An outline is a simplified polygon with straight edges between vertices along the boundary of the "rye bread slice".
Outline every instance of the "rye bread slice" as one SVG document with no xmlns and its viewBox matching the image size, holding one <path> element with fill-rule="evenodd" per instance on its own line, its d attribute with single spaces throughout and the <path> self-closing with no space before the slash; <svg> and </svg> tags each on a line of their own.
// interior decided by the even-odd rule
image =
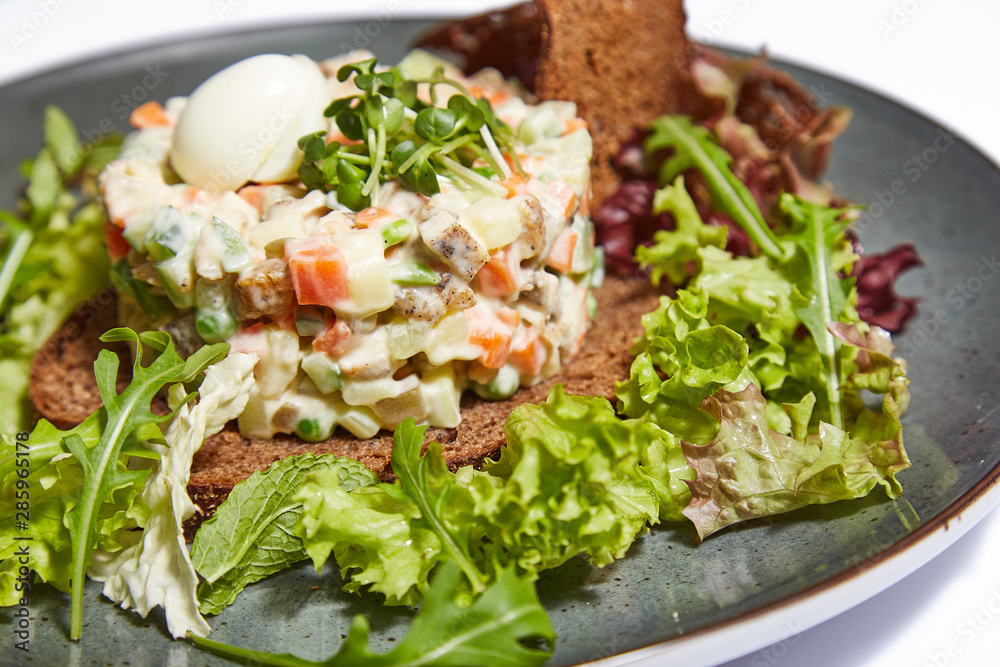
<svg viewBox="0 0 1000 667">
<path fill-rule="evenodd" d="M 642 2 L 608 2 L 604 0 L 537 0 L 506 9 L 442 23 L 423 36 L 416 45 L 450 53 L 468 74 L 490 65 L 506 76 L 516 76 L 542 100 L 563 100 L 576 102 L 579 115 L 587 121 L 594 139 L 593 172 L 593 198 L 598 204 L 615 192 L 621 182 L 612 164 L 622 144 L 634 128 L 643 128 L 659 115 L 682 112 L 682 100 L 691 89 L 690 65 L 693 52 L 685 32 L 686 18 L 682 0 L 654 0 Z"/>
<path fill-rule="evenodd" d="M 599 0 L 541 0 L 547 24 L 544 29 L 536 92 L 542 99 L 571 100 L 577 104 L 579 115 L 587 121 L 594 139 L 593 194 L 595 202 L 601 202 L 616 190 L 620 182 L 612 163 L 623 142 L 634 128 L 643 128 L 658 116 L 680 111 L 683 92 L 690 84 L 689 44 L 685 31 L 685 15 L 682 0 L 661 0 L 650 2 L 606 2 Z"/>
<path fill-rule="evenodd" d="M 613 401 L 615 382 L 627 378 L 632 357 L 628 350 L 641 331 L 641 316 L 658 306 L 658 294 L 643 280 L 609 277 L 595 293 L 598 300 L 598 314 L 580 353 L 562 368 L 558 375 L 534 387 L 523 389 L 506 401 L 490 402 L 467 394 L 461 402 L 463 421 L 456 429 L 430 428 L 427 437 L 442 443 L 444 459 L 451 469 L 466 465 L 480 465 L 486 457 L 495 457 L 504 441 L 503 426 L 512 409 L 525 402 L 543 402 L 554 384 L 561 382 L 568 393 L 605 396 Z M 362 462 L 386 482 L 393 478 L 390 462 L 392 434 L 384 430 L 371 439 L 360 440 L 339 428 L 331 439 L 311 444 L 291 435 L 280 435 L 266 441 L 241 437 L 233 422 L 222 431 L 207 439 L 194 458 L 187 491 L 202 511 L 184 526 L 189 539 L 200 522 L 210 517 L 237 483 L 286 456 L 310 452 L 339 454 Z M 97 339 L 101 333 L 115 325 L 114 303 L 88 304 L 43 346 L 33 361 L 31 397 L 40 415 L 65 429 L 77 423 L 102 404 L 91 366 L 104 346 L 123 355 L 119 376 L 120 388 L 129 382 L 128 352 L 121 346 L 106 346 Z"/>
</svg>

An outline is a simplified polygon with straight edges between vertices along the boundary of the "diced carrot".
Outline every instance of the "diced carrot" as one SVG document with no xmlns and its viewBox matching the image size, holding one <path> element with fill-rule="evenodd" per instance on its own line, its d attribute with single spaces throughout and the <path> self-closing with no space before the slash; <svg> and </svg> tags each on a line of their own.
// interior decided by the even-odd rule
<svg viewBox="0 0 1000 667">
<path fill-rule="evenodd" d="M 480 289 L 485 296 L 504 296 L 514 293 L 517 287 L 507 249 L 496 249 L 491 255 L 489 262 L 480 269 L 476 276 L 479 282 Z"/>
<path fill-rule="evenodd" d="M 123 229 L 113 223 L 106 221 L 104 225 L 104 229 L 108 253 L 109 257 L 115 261 L 126 258 L 131 247 L 123 236 Z"/>
<path fill-rule="evenodd" d="M 309 237 L 302 239 L 290 240 L 285 243 L 285 255 L 298 303 L 302 305 L 321 305 L 333 308 L 349 299 L 346 261 L 338 248 L 322 237 Z"/>
<path fill-rule="evenodd" d="M 576 208 L 577 196 L 573 188 L 563 181 L 559 180 L 551 180 L 546 184 L 546 188 L 564 207 L 564 216 L 568 219 L 572 216 Z"/>
<path fill-rule="evenodd" d="M 362 228 L 368 228 L 375 224 L 379 221 L 387 218 L 389 222 L 394 221 L 400 217 L 385 209 L 376 207 L 369 207 L 357 213 L 355 217 L 355 224 Z"/>
<path fill-rule="evenodd" d="M 273 185 L 259 185 L 255 184 L 245 186 L 239 189 L 236 194 L 258 211 L 259 214 L 263 214 L 264 202 L 264 193 Z"/>
<path fill-rule="evenodd" d="M 500 185 L 504 187 L 509 191 L 505 198 L 509 199 L 521 194 L 526 194 L 528 191 L 527 186 L 527 182 L 523 176 L 515 171 L 513 171 L 512 175 L 508 178 L 500 182 Z"/>
<path fill-rule="evenodd" d="M 158 101 L 150 101 L 139 106 L 132 110 L 129 116 L 129 123 L 134 127 L 138 129 L 145 129 L 151 127 L 168 127 L 172 124 L 163 107 Z"/>
<path fill-rule="evenodd" d="M 347 350 L 350 340 L 352 334 L 349 328 L 343 321 L 338 319 L 329 327 L 324 331 L 315 337 L 312 344 L 314 348 L 318 351 L 334 357 L 340 356 Z"/>
<path fill-rule="evenodd" d="M 511 334 L 515 328 L 516 329 L 520 322 L 521 316 L 519 311 L 506 307 L 502 307 L 496 314 L 501 321 L 511 329 Z"/>
<path fill-rule="evenodd" d="M 504 307 L 495 314 L 486 303 L 480 302 L 465 311 L 469 326 L 469 342 L 482 348 L 483 352 L 477 359 L 485 368 L 498 369 L 505 365 L 509 354 L 514 331 L 520 319 L 520 312 Z"/>
<path fill-rule="evenodd" d="M 558 271 L 564 273 L 569 273 L 572 267 L 572 260 L 577 240 L 577 233 L 568 227 L 561 231 L 554 242 L 547 259 L 547 265 Z"/>
<path fill-rule="evenodd" d="M 565 121 L 565 130 L 563 134 L 566 135 L 581 129 L 586 129 L 588 126 L 586 121 L 581 118 L 572 118 Z"/>
<path fill-rule="evenodd" d="M 540 374 L 545 363 L 547 356 L 545 345 L 533 327 L 527 327 L 522 329 L 512 342 L 509 358 L 509 362 L 522 374 L 536 376 Z"/>
<path fill-rule="evenodd" d="M 583 196 L 580 203 L 579 214 L 585 218 L 589 218 L 591 213 L 591 189 L 589 183 L 588 183 L 585 188 Z"/>
</svg>

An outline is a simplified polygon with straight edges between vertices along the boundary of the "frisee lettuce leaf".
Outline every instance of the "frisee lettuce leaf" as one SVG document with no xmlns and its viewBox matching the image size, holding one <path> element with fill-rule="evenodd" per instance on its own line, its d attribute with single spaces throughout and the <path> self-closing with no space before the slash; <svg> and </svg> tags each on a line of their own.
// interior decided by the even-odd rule
<svg viewBox="0 0 1000 667">
<path fill-rule="evenodd" d="M 322 483 L 333 485 L 346 493 L 378 483 L 378 478 L 359 462 L 328 454 L 305 454 L 279 460 L 265 471 L 257 472 L 235 486 L 227 498 L 216 510 L 215 515 L 200 526 L 191 547 L 191 561 L 203 580 L 198 590 L 201 614 L 217 614 L 232 603 L 245 586 L 310 557 L 295 532 L 295 527 L 302 513 L 302 503 L 293 498 L 308 476 L 320 471 L 329 472 Z"/>
<path fill-rule="evenodd" d="M 685 189 L 683 176 L 678 176 L 673 183 L 656 191 L 654 195 L 652 212 L 657 215 L 668 211 L 675 219 L 676 227 L 673 231 L 657 231 L 654 235 L 654 244 L 650 246 L 639 245 L 636 249 L 636 259 L 642 269 L 651 268 L 650 279 L 654 285 L 658 285 L 665 274 L 673 285 L 683 285 L 691 272 L 691 265 L 700 262 L 699 248 L 710 246 L 725 248 L 727 233 L 726 227 L 709 225 L 703 222 L 692 199 Z"/>
<path fill-rule="evenodd" d="M 363 616 L 357 616 L 347 637 L 339 650 L 329 659 L 319 662 L 305 660 L 289 654 L 278 655 L 231 646 L 195 636 L 190 637 L 196 646 L 245 664 L 293 667 L 352 667 L 363 664 L 372 667 L 416 666 L 433 667 L 509 667 L 541 665 L 551 656 L 555 640 L 555 633 L 531 581 L 517 576 L 511 567 L 501 570 L 495 582 L 490 585 L 467 607 L 456 602 L 467 585 L 467 578 L 455 562 L 448 560 L 439 568 L 407 634 L 394 650 L 386 654 L 375 654 L 368 645 L 369 624 Z"/>
</svg>

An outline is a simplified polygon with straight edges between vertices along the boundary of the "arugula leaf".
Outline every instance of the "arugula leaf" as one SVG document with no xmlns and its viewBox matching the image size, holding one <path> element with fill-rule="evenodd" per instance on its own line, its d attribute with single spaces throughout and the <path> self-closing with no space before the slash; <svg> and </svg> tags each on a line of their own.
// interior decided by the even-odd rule
<svg viewBox="0 0 1000 667">
<path fill-rule="evenodd" d="M 330 470 L 330 482 L 346 493 L 378 483 L 378 479 L 361 463 L 332 455 L 305 454 L 279 460 L 264 471 L 255 473 L 237 485 L 211 518 L 202 524 L 195 536 L 191 549 L 191 561 L 204 581 L 198 591 L 201 613 L 216 614 L 232 603 L 245 586 L 310 557 L 295 533 L 295 526 L 303 512 L 302 503 L 293 498 L 309 474 Z"/>
<path fill-rule="evenodd" d="M 651 125 L 651 135 L 645 140 L 644 149 L 648 155 L 664 149 L 673 149 L 673 154 L 665 160 L 660 169 L 659 180 L 664 184 L 673 182 L 678 175 L 692 168 L 697 169 L 703 176 L 716 208 L 727 214 L 743 228 L 762 251 L 772 258 L 779 259 L 785 256 L 785 251 L 765 221 L 753 196 L 747 188 L 729 169 L 733 158 L 713 140 L 711 133 L 707 128 L 694 125 L 689 117 L 676 115 L 658 117 Z"/>
<path fill-rule="evenodd" d="M 798 276 L 797 287 L 805 299 L 805 304 L 794 309 L 796 314 L 812 335 L 823 361 L 825 397 L 831 423 L 838 428 L 844 428 L 843 412 L 840 399 L 840 370 L 837 357 L 838 345 L 833 335 L 828 329 L 828 324 L 842 320 L 847 303 L 847 292 L 850 282 L 839 277 L 838 270 L 846 267 L 835 266 L 833 258 L 834 250 L 848 242 L 845 233 L 850 223 L 842 220 L 844 210 L 818 205 L 784 193 L 780 199 L 780 206 L 793 225 L 791 231 L 783 235 L 781 239 L 794 242 L 797 254 L 790 262 L 804 264 L 806 268 L 795 271 Z"/>
<path fill-rule="evenodd" d="M 457 565 L 449 559 L 439 569 L 407 634 L 397 647 L 387 654 L 375 654 L 368 646 L 369 624 L 363 616 L 357 616 L 344 644 L 332 657 L 322 662 L 308 661 L 289 654 L 279 655 L 235 647 L 196 636 L 189 637 L 197 647 L 245 664 L 293 667 L 351 667 L 362 664 L 377 667 L 506 667 L 541 665 L 551 656 L 555 640 L 555 633 L 531 583 L 519 577 L 509 568 L 501 571 L 495 583 L 491 585 L 466 608 L 456 603 L 465 578 Z"/>
<path fill-rule="evenodd" d="M 479 593 L 483 590 L 485 577 L 475 564 L 469 545 L 470 523 L 453 522 L 445 509 L 449 502 L 455 485 L 454 479 L 444 466 L 439 443 L 431 443 L 426 456 L 420 457 L 420 450 L 427 426 L 415 426 L 413 418 L 408 418 L 394 430 L 393 447 L 391 457 L 392 468 L 402 489 L 415 503 L 420 514 L 420 519 L 437 537 L 440 542 L 442 554 L 455 562 L 468 579 L 474 593 Z"/>
<path fill-rule="evenodd" d="M 101 351 L 94 365 L 95 373 L 102 398 L 105 425 L 99 441 L 90 447 L 76 432 L 64 437 L 64 443 L 83 468 L 84 479 L 79 501 L 65 516 L 72 538 L 72 564 L 70 577 L 72 585 L 70 638 L 78 641 L 82 628 L 82 599 L 86 568 L 99 536 L 96 526 L 101 506 L 115 489 L 135 483 L 149 471 L 129 471 L 120 466 L 119 454 L 130 433 L 145 425 L 159 423 L 168 418 L 151 413 L 150 404 L 157 392 L 165 385 L 179 380 L 193 369 L 185 369 L 185 362 L 175 351 L 168 333 L 157 331 L 138 334 L 127 328 L 118 328 L 105 333 L 100 340 L 107 342 L 126 340 L 136 344 L 132 383 L 119 395 L 115 388 L 119 359 L 107 349 Z M 142 347 L 141 342 L 163 350 L 148 366 L 142 366 Z M 223 356 L 228 349 L 226 343 L 208 348 Z M 201 356 L 206 366 L 211 360 L 211 356 Z"/>
<path fill-rule="evenodd" d="M 230 420 L 235 418 L 244 410 L 253 382 L 253 368 L 258 358 L 254 354 L 234 353 L 208 367 L 199 389 L 200 399 L 197 404 L 185 403 L 177 409 L 163 437 L 153 425 L 148 426 L 164 444 L 147 443 L 155 460 L 153 472 L 146 481 L 142 496 L 150 515 L 139 523 L 143 531 L 131 535 L 140 538 L 117 553 L 95 552 L 88 573 L 93 579 L 104 582 L 103 594 L 126 609 L 133 608 L 143 617 L 155 606 L 163 606 L 169 631 L 176 638 L 190 632 L 206 634 L 211 630 L 200 614 L 196 592 L 199 579 L 188 555 L 182 523 L 194 514 L 197 508 L 186 493 L 193 456 L 207 437 L 216 433 Z M 170 387 L 170 399 L 173 404 L 185 401 L 184 370 L 177 383 Z M 215 361 L 214 354 L 192 354 L 188 361 L 196 360 Z M 226 347 L 215 348 L 224 354 Z"/>
</svg>

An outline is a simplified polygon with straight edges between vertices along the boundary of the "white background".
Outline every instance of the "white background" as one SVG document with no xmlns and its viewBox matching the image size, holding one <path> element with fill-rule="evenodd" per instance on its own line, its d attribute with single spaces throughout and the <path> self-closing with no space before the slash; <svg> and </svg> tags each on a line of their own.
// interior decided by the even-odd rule
<svg viewBox="0 0 1000 667">
<path fill-rule="evenodd" d="M 686 0 L 689 34 L 705 41 L 751 49 L 766 45 L 774 56 L 809 66 L 867 86 L 919 110 L 981 149 L 996 162 L 1000 160 L 1000 51 L 996 47 L 1000 22 L 1000 3 L 989 0 Z M 728 664 L 732 667 L 787 665 L 878 667 L 968 667 L 997 664 L 1000 648 L 1000 514 L 994 513 L 928 565 L 856 608 L 774 646 Z M 206 34 L 276 23 L 297 23 L 313 17 L 347 16 L 370 19 L 378 12 L 404 16 L 420 12 L 446 16 L 472 13 L 508 3 L 484 0 L 350 0 L 264 2 L 260 0 L 176 0 L 157 4 L 122 0 L 1 0 L 0 5 L 0 85 L 89 56 L 179 35 Z"/>
</svg>

